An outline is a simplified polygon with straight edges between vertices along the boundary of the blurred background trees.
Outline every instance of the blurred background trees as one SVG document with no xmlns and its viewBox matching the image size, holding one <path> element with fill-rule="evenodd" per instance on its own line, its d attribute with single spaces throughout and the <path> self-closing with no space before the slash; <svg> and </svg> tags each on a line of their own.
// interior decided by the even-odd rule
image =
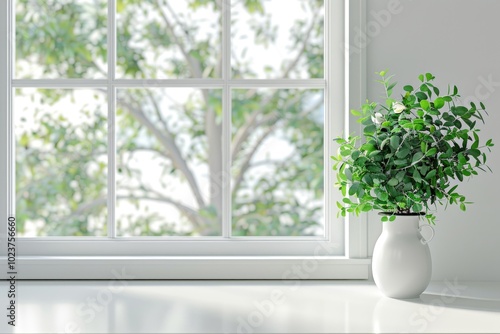
<svg viewBox="0 0 500 334">
<path fill-rule="evenodd" d="M 220 236 L 224 183 L 231 181 L 233 236 L 276 236 L 316 235 L 323 233 L 323 89 L 232 89 L 231 170 L 223 171 L 222 140 L 222 90 L 213 88 L 185 88 L 155 87 L 154 79 L 222 78 L 222 0 L 117 0 L 117 56 L 116 79 L 152 79 L 152 87 L 116 88 L 117 234 L 123 236 L 155 235 Z M 17 89 L 15 103 L 16 141 L 17 216 L 19 233 L 25 235 L 106 236 L 107 207 L 108 127 L 107 87 L 99 88 L 57 89 Z M 232 79 L 303 79 L 323 77 L 323 0 L 233 0 L 231 4 Z M 107 55 L 107 3 L 102 0 L 16 0 L 16 78 L 25 79 L 57 78 L 80 79 L 106 79 L 108 74 Z"/>
</svg>

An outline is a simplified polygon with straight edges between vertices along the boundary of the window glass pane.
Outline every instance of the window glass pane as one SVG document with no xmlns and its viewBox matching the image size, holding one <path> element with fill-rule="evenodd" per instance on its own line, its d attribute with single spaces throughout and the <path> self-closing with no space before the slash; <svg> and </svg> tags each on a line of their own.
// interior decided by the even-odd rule
<svg viewBox="0 0 500 334">
<path fill-rule="evenodd" d="M 222 193 L 221 189 L 222 151 L 221 121 L 222 117 L 221 98 L 222 90 L 204 90 L 189 88 L 151 88 L 147 89 L 119 89 L 117 96 L 117 169 L 117 233 L 122 236 L 154 236 L 171 235 L 194 236 L 213 236 L 221 234 Z"/>
<path fill-rule="evenodd" d="M 152 0 L 148 1 L 126 0 L 117 0 L 117 77 L 128 78 L 156 78 L 160 79 L 181 78 L 206 78 L 221 77 L 221 10 L 222 1 L 206 1 Z"/>
<path fill-rule="evenodd" d="M 26 89 L 17 89 L 14 103 L 15 107 L 14 114 L 16 146 L 16 211 L 18 232 L 20 236 L 105 236 L 106 232 L 107 207 L 106 203 L 107 183 L 107 116 L 106 93 L 104 89 L 100 90 L 81 89 L 75 90 L 43 89 Z"/>
<path fill-rule="evenodd" d="M 106 78 L 107 72 L 107 0 L 16 0 L 16 78 L 31 78 L 35 79 L 48 78 Z"/>
<path fill-rule="evenodd" d="M 231 28 L 232 42 L 232 70 L 234 78 L 256 78 L 260 79 L 269 78 L 273 79 L 286 78 L 300 79 L 313 78 L 323 78 L 324 36 L 324 9 L 322 0 L 265 0 L 257 1 L 235 0 L 232 9 L 232 24 Z"/>
<path fill-rule="evenodd" d="M 233 90 L 232 115 L 232 212 L 233 236 L 298 236 L 323 235 L 323 160 L 324 90 L 272 89 Z"/>
</svg>

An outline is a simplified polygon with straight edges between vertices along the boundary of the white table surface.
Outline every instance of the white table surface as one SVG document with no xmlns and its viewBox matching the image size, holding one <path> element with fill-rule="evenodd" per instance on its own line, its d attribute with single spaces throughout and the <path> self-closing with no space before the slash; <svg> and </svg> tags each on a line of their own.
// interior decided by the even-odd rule
<svg viewBox="0 0 500 334">
<path fill-rule="evenodd" d="M 419 300 L 396 300 L 383 297 L 371 281 L 130 281 L 120 282 L 98 281 L 18 281 L 16 288 L 16 327 L 8 326 L 6 312 L 8 282 L 2 281 L 0 285 L 0 309 L 4 309 L 0 322 L 0 332 L 41 333 L 61 333 L 70 332 L 93 333 L 309 333 L 332 333 L 355 332 L 370 333 L 471 332 L 475 333 L 492 332 L 500 333 L 500 282 L 433 282 Z"/>
</svg>

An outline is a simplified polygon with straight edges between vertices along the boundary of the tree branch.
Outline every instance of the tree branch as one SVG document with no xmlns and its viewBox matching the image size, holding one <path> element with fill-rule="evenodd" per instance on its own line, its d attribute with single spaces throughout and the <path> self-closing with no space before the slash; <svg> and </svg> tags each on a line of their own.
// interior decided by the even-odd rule
<svg viewBox="0 0 500 334">
<path fill-rule="evenodd" d="M 253 129 L 255 127 L 255 123 L 258 117 L 263 111 L 263 108 L 253 111 L 248 120 L 246 120 L 245 125 L 240 128 L 235 135 L 233 140 L 233 144 L 231 150 L 231 154 L 233 161 L 237 154 L 240 151 L 243 144 L 247 139 L 250 133 Z"/>
<path fill-rule="evenodd" d="M 207 109 L 205 115 L 205 133 L 207 137 L 208 147 L 208 152 L 207 152 L 210 175 L 220 172 L 222 168 L 222 161 L 220 151 L 222 146 L 221 137 L 221 125 L 217 124 L 215 111 L 210 107 L 208 91 L 202 88 L 201 92 Z M 175 34 L 174 27 L 160 5 L 156 1 L 156 6 L 173 40 L 177 45 L 190 67 L 194 77 L 201 78 L 203 74 L 201 68 L 200 62 L 193 58 L 189 53 L 186 47 L 180 39 Z M 214 178 L 210 178 L 210 204 L 216 208 L 219 216 L 221 215 L 222 207 L 222 201 L 220 186 Z M 174 12 L 167 2 L 164 2 L 165 6 L 172 14 L 176 24 L 180 25 L 186 40 L 190 40 L 191 38 L 186 30 L 182 28 L 182 25 L 179 21 Z"/>
<path fill-rule="evenodd" d="M 161 123 L 165 131 L 169 131 L 168 126 L 163 118 L 161 114 L 160 108 L 155 98 L 149 89 L 147 89 L 145 90 L 153 106 L 153 108 L 157 117 L 159 122 Z"/>
<path fill-rule="evenodd" d="M 208 91 L 202 88 L 201 92 L 207 109 L 205 115 L 205 133 L 207 137 L 208 151 L 207 153 L 210 175 L 214 175 L 220 172 L 222 168 L 221 149 L 222 145 L 221 136 L 221 125 L 216 123 L 216 115 L 214 110 L 210 107 Z M 173 40 L 177 45 L 190 67 L 194 77 L 201 78 L 203 74 L 201 68 L 200 62 L 193 58 L 189 53 L 186 47 L 180 39 L 175 34 L 174 27 L 166 14 L 157 1 L 156 6 L 165 24 L 167 29 Z M 222 196 L 219 188 L 220 184 L 214 178 L 210 178 L 210 204 L 215 207 L 219 216 L 221 215 L 222 207 Z M 186 30 L 182 28 L 182 25 L 179 21 L 174 12 L 167 2 L 164 2 L 166 8 L 170 11 L 176 24 L 180 26 L 185 37 L 188 42 L 192 38 Z"/>
<path fill-rule="evenodd" d="M 307 43 L 309 42 L 312 31 L 313 31 L 316 24 L 316 18 L 318 13 L 317 11 L 313 13 L 314 15 L 314 19 L 313 19 L 311 24 L 306 33 L 306 35 L 302 40 L 302 45 L 299 51 L 296 56 L 285 70 L 283 73 L 283 78 L 288 78 L 288 77 L 293 69 L 297 66 L 301 56 L 303 55 L 307 47 Z"/>
<path fill-rule="evenodd" d="M 132 106 L 121 98 L 117 98 L 117 102 L 130 112 L 137 120 L 151 132 L 154 136 L 166 149 L 169 153 L 169 155 L 175 167 L 181 171 L 185 176 L 196 199 L 197 204 L 201 208 L 205 207 L 205 204 L 196 180 L 193 174 L 182 155 L 171 134 L 165 131 L 160 131 L 146 116 L 141 109 Z"/>
<path fill-rule="evenodd" d="M 174 28 L 171 23 L 166 14 L 163 10 L 158 1 L 154 1 L 155 5 L 166 26 L 166 27 L 174 42 L 176 44 L 188 63 L 192 71 L 195 78 L 201 78 L 202 73 L 200 64 L 194 59 L 189 54 L 183 43 L 177 37 L 175 33 Z"/>
<path fill-rule="evenodd" d="M 233 196 L 240 186 L 245 174 L 249 168 L 255 165 L 250 164 L 251 160 L 260 146 L 267 137 L 274 131 L 279 120 L 274 113 L 270 113 L 262 120 L 258 123 L 258 125 L 266 123 L 274 118 L 277 119 L 268 129 L 256 142 L 251 150 L 249 154 L 246 155 L 239 172 L 236 178 L 233 189 Z M 305 117 L 311 113 L 315 110 L 321 105 L 322 101 L 318 101 L 317 103 L 312 106 L 308 109 L 298 114 L 296 117 L 300 119 Z M 284 161 L 288 161 L 291 157 L 284 160 Z M 296 99 L 293 101 L 291 102 L 296 102 Z"/>
<path fill-rule="evenodd" d="M 246 155 L 242 165 L 236 178 L 234 184 L 232 192 L 234 196 L 239 188 L 246 172 L 250 166 L 251 160 L 264 140 L 274 131 L 276 127 L 276 123 L 271 126 L 258 138 L 251 151 Z"/>
<path fill-rule="evenodd" d="M 246 140 L 252 131 L 264 124 L 274 119 L 278 120 L 278 113 L 275 111 L 263 116 L 259 121 L 258 118 L 263 112 L 263 108 L 253 111 L 250 117 L 240 129 L 236 134 L 233 140 L 234 143 L 232 147 L 231 154 L 234 163 L 236 156 L 240 151 L 243 144 Z M 300 100 L 300 95 L 297 95 L 293 100 L 287 101 L 286 105 L 282 108 L 284 109 L 296 102 Z M 276 93 L 272 95 L 272 97 L 265 100 L 262 105 L 265 106 L 273 98 Z"/>
</svg>

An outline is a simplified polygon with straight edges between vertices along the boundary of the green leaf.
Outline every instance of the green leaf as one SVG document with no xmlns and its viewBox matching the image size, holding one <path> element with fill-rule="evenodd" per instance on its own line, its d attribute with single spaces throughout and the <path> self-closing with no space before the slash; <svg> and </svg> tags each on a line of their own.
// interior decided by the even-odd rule
<svg viewBox="0 0 500 334">
<path fill-rule="evenodd" d="M 452 113 L 457 116 L 461 116 L 465 115 L 468 111 L 468 109 L 462 106 L 457 106 L 459 107 L 452 107 L 451 110 Z"/>
<path fill-rule="evenodd" d="M 381 200 L 382 201 L 386 202 L 388 199 L 388 193 L 384 191 L 381 191 L 377 193 L 377 198 Z"/>
<path fill-rule="evenodd" d="M 412 160 L 412 164 L 414 164 L 418 162 L 423 156 L 424 154 L 422 152 L 418 152 L 414 154 Z"/>
<path fill-rule="evenodd" d="M 472 148 L 467 152 L 470 154 L 470 155 L 476 158 L 480 156 L 481 154 L 481 153 L 478 149 Z"/>
<path fill-rule="evenodd" d="M 458 156 L 459 162 L 463 165 L 464 165 L 468 162 L 467 161 L 464 155 L 462 154 L 464 153 L 459 153 Z"/>
<path fill-rule="evenodd" d="M 368 160 L 368 158 L 362 156 L 360 157 L 354 161 L 354 165 L 359 167 L 364 166 L 364 165 Z"/>
<path fill-rule="evenodd" d="M 430 107 L 430 103 L 426 100 L 421 100 L 420 103 L 421 108 L 425 110 L 426 111 L 428 111 Z"/>
<path fill-rule="evenodd" d="M 341 146 L 340 152 L 341 156 L 346 157 L 351 155 L 351 151 L 349 149 L 345 149 L 342 147 Z"/>
<path fill-rule="evenodd" d="M 369 211 L 373 210 L 373 209 L 372 205 L 368 203 L 365 203 L 360 206 L 361 211 L 365 212 L 369 212 Z"/>
<path fill-rule="evenodd" d="M 365 151 L 368 153 L 369 153 L 375 150 L 376 148 L 373 144 L 367 143 L 363 144 L 360 148 L 360 150 Z"/>
<path fill-rule="evenodd" d="M 402 125 L 402 127 L 406 129 L 414 129 L 416 126 L 411 122 L 409 122 Z"/>
<path fill-rule="evenodd" d="M 352 196 L 356 194 L 360 186 L 360 183 L 358 182 L 353 183 L 350 187 L 349 190 L 348 194 Z"/>
<path fill-rule="evenodd" d="M 406 172 L 405 171 L 401 171 L 397 173 L 395 177 L 397 180 L 401 182 L 406 174 Z"/>
<path fill-rule="evenodd" d="M 422 74 L 420 75 L 418 76 L 420 77 L 418 77 L 421 82 L 424 82 L 424 75 Z"/>
<path fill-rule="evenodd" d="M 413 177 L 415 181 L 420 182 L 418 183 L 422 182 L 421 176 L 417 169 L 415 168 L 413 173 Z"/>
<path fill-rule="evenodd" d="M 362 113 L 360 111 L 356 110 L 352 109 L 354 110 L 351 110 L 351 112 L 353 115 L 358 117 L 362 115 Z"/>
<path fill-rule="evenodd" d="M 424 92 L 428 92 L 429 94 L 430 90 L 427 85 L 428 84 L 423 84 L 420 86 L 420 90 Z"/>
<path fill-rule="evenodd" d="M 438 97 L 438 99 L 437 97 L 434 102 L 434 106 L 437 110 L 438 109 L 442 108 L 445 104 L 445 102 L 443 98 Z"/>
<path fill-rule="evenodd" d="M 421 150 L 424 154 L 427 150 L 427 143 L 423 141 L 422 140 L 420 147 L 421 145 Z"/>
<path fill-rule="evenodd" d="M 381 151 L 379 150 L 375 150 L 369 153 L 369 157 L 373 158 L 374 157 L 378 155 L 378 153 L 379 155 Z"/>
<path fill-rule="evenodd" d="M 352 202 L 349 198 L 345 197 L 347 198 L 343 198 L 342 201 L 347 204 L 352 204 Z"/>
<path fill-rule="evenodd" d="M 348 180 L 352 180 L 352 172 L 350 168 L 345 168 L 344 173 L 344 174 L 347 179 Z M 340 175 L 342 175 L 341 173 Z"/>
<path fill-rule="evenodd" d="M 473 132 L 474 140 L 477 142 L 479 142 L 479 137 L 476 131 Z"/>
<path fill-rule="evenodd" d="M 410 150 L 408 149 L 402 149 L 400 150 L 396 153 L 396 156 L 401 159 L 407 157 L 410 152 Z"/>
<path fill-rule="evenodd" d="M 407 85 L 403 87 L 403 90 L 408 92 L 412 92 L 414 89 L 411 85 Z"/>
<path fill-rule="evenodd" d="M 391 178 L 388 182 L 387 184 L 391 186 L 395 186 L 400 182 L 395 178 Z"/>
<path fill-rule="evenodd" d="M 396 150 L 399 146 L 400 142 L 400 140 L 399 136 L 395 135 L 393 135 L 390 140 L 390 145 L 392 148 Z"/>
<path fill-rule="evenodd" d="M 436 176 L 437 171 L 434 169 L 433 169 L 429 171 L 425 178 L 426 179 L 428 180 L 431 179 Z"/>
<path fill-rule="evenodd" d="M 356 195 L 359 199 L 363 198 L 363 197 L 365 193 L 364 189 L 363 184 L 360 184 L 360 185 L 357 190 Z"/>
<path fill-rule="evenodd" d="M 460 204 L 460 208 L 462 211 L 466 211 L 466 206 L 463 202 L 461 203 Z"/>
<path fill-rule="evenodd" d="M 395 83 L 390 84 L 387 88 L 388 91 L 392 91 L 392 90 L 397 84 L 397 82 L 393 82 Z"/>
<path fill-rule="evenodd" d="M 422 205 L 418 203 L 414 203 L 416 204 L 413 204 L 412 208 L 413 212 L 414 212 L 418 213 L 422 211 Z"/>
<path fill-rule="evenodd" d="M 454 193 L 453 192 L 458 188 L 458 185 L 456 185 L 452 187 L 448 192 L 450 195 Z"/>
<path fill-rule="evenodd" d="M 363 182 L 370 186 L 373 186 L 373 180 L 371 176 L 369 175 L 371 174 L 365 174 L 362 179 Z"/>
<path fill-rule="evenodd" d="M 425 93 L 421 92 L 419 92 L 415 93 L 415 94 L 419 100 L 427 100 L 428 98 L 428 97 Z"/>
<path fill-rule="evenodd" d="M 375 124 L 371 124 L 367 126 L 364 129 L 364 134 L 372 134 L 376 132 L 376 126 Z"/>
<path fill-rule="evenodd" d="M 426 152 L 426 156 L 432 156 L 436 154 L 437 152 L 437 148 L 432 148 Z"/>
</svg>

